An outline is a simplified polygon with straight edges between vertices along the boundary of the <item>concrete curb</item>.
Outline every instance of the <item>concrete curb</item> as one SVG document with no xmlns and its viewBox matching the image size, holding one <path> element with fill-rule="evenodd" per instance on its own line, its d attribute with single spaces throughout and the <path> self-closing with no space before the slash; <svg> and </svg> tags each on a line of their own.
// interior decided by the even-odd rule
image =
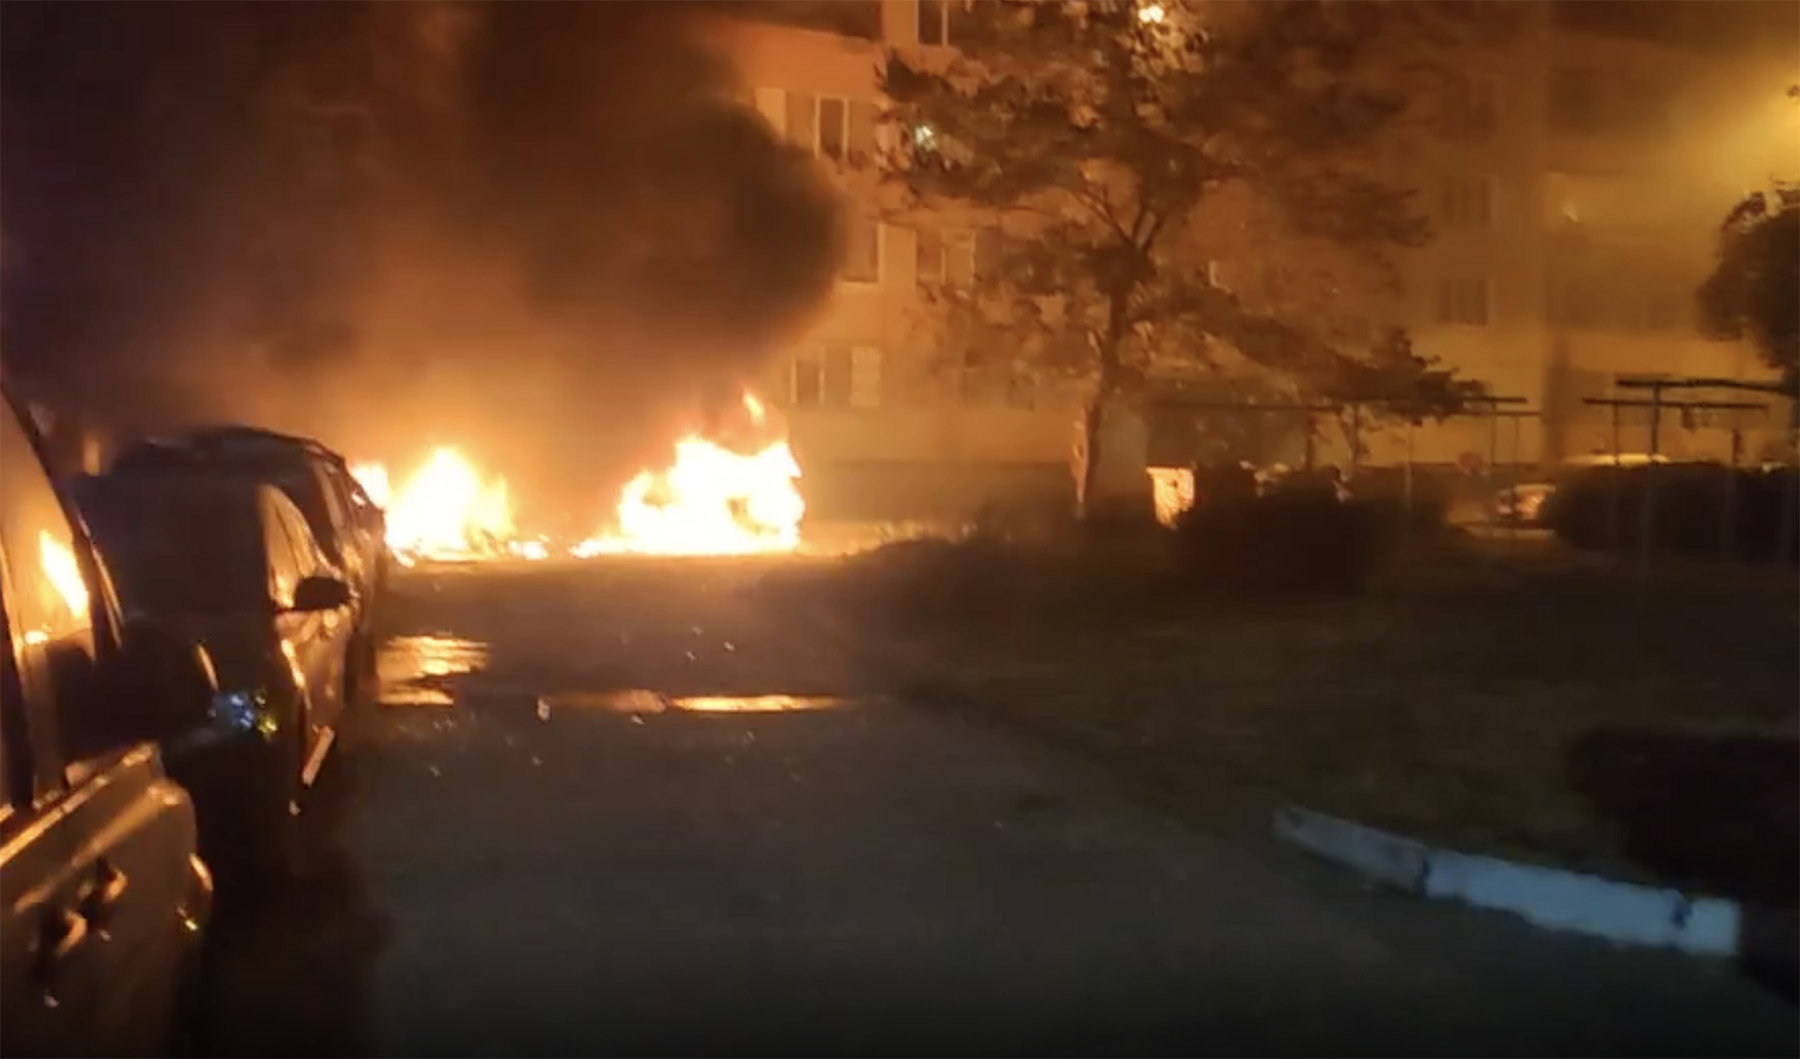
<svg viewBox="0 0 1800 1059">
<path fill-rule="evenodd" d="M 1732 957 L 1743 955 L 1747 910 L 1731 899 L 1689 896 L 1678 891 L 1625 883 L 1570 871 L 1429 847 L 1416 840 L 1295 806 L 1276 812 L 1273 823 L 1276 838 L 1417 896 L 1458 901 L 1474 907 L 1512 913 L 1546 929 L 1590 935 L 1624 944 L 1673 949 L 1695 955 Z"/>
</svg>

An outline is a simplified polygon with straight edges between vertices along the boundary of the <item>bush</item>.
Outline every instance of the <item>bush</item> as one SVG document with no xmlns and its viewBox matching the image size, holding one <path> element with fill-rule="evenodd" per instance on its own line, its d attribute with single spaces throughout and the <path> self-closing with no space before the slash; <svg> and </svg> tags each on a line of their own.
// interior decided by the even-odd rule
<svg viewBox="0 0 1800 1059">
<path fill-rule="evenodd" d="M 1731 545 L 1728 557 L 1747 562 L 1774 562 L 1783 549 L 1782 534 L 1788 532 L 1785 561 L 1800 560 L 1792 524 L 1797 473 L 1793 468 L 1728 470 L 1723 464 L 1689 463 L 1622 468 L 1600 467 L 1586 469 L 1559 482 L 1545 509 L 1544 519 L 1558 538 L 1577 548 L 1635 550 L 1641 546 L 1642 515 L 1647 490 L 1652 502 L 1652 548 L 1697 557 L 1725 557 L 1728 529 Z M 1727 526 L 1728 495 L 1734 512 Z M 1791 510 L 1784 527 L 1784 506 Z"/>
<path fill-rule="evenodd" d="M 1245 594 L 1348 594 L 1362 590 L 1390 545 L 1395 509 L 1385 503 L 1341 502 L 1331 493 L 1319 490 L 1281 490 L 1262 497 L 1203 504 L 1184 513 L 1175 527 L 1174 538 L 1178 567 L 1191 582 L 1207 588 Z"/>
<path fill-rule="evenodd" d="M 1360 471 L 1349 484 L 1357 504 L 1364 506 L 1381 528 L 1380 538 L 1390 546 L 1404 535 L 1416 539 L 1431 538 L 1448 529 L 1448 517 L 1457 483 L 1455 475 L 1420 473 L 1414 475 L 1410 505 L 1408 501 L 1404 469 L 1383 467 Z"/>
<path fill-rule="evenodd" d="M 958 539 L 923 537 L 890 543 L 841 560 L 824 569 L 816 569 L 783 587 L 864 617 L 903 622 L 934 621 L 993 617 L 1019 597 L 1034 579 L 1023 553 L 1001 542 L 981 537 Z"/>
</svg>

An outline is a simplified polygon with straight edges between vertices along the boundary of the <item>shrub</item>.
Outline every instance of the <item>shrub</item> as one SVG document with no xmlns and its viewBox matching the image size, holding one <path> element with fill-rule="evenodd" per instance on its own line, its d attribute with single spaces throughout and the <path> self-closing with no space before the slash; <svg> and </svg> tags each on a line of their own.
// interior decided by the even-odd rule
<svg viewBox="0 0 1800 1059">
<path fill-rule="evenodd" d="M 1340 502 L 1332 493 L 1320 490 L 1280 490 L 1262 497 L 1201 504 L 1182 515 L 1173 534 L 1178 567 L 1190 581 L 1202 587 L 1236 593 L 1297 595 L 1354 593 L 1365 587 L 1383 552 L 1383 521 L 1392 518 L 1384 507 L 1366 502 Z"/>
<path fill-rule="evenodd" d="M 1366 508 L 1379 526 L 1379 537 L 1385 546 L 1391 547 L 1403 538 L 1424 539 L 1439 535 L 1449 527 L 1448 516 L 1454 498 L 1455 476 L 1445 474 L 1419 473 L 1414 475 L 1409 504 L 1404 469 L 1383 467 L 1359 472 L 1350 484 L 1356 503 Z"/>
<path fill-rule="evenodd" d="M 990 538 L 973 536 L 960 539 L 925 537 L 893 542 L 821 567 L 808 568 L 784 577 L 765 579 L 764 589 L 786 593 L 790 602 L 824 603 L 863 618 L 900 622 L 952 622 L 965 619 L 987 619 L 1000 615 L 1028 590 L 1035 578 L 1025 552 Z"/>
<path fill-rule="evenodd" d="M 1793 468 L 1731 470 L 1720 464 L 1688 463 L 1623 468 L 1599 467 L 1586 469 L 1562 480 L 1545 507 L 1545 520 L 1558 538 L 1577 548 L 1635 550 L 1641 546 L 1643 512 L 1647 490 L 1651 503 L 1653 549 L 1698 557 L 1725 557 L 1729 530 L 1730 558 L 1752 562 L 1773 562 L 1782 549 L 1782 533 L 1788 533 L 1786 562 L 1800 558 L 1792 524 L 1797 472 Z M 1788 525 L 1784 525 L 1784 507 L 1789 509 Z M 1727 524 L 1727 497 L 1732 514 Z"/>
</svg>

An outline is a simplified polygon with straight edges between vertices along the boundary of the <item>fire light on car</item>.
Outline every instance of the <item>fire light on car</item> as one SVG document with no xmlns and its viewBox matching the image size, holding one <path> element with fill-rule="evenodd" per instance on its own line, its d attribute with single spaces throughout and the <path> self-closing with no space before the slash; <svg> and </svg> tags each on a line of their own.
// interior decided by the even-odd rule
<svg viewBox="0 0 1800 1059">
<path fill-rule="evenodd" d="M 78 620 L 85 620 L 89 612 L 89 595 L 75 556 L 68 547 L 47 532 L 39 531 L 40 560 L 43 571 L 70 615 Z"/>
</svg>

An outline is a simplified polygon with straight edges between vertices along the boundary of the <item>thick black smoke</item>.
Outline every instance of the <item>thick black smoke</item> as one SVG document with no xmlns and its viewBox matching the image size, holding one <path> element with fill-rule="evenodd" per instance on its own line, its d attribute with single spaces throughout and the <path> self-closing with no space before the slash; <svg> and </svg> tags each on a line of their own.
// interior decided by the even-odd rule
<svg viewBox="0 0 1800 1059">
<path fill-rule="evenodd" d="M 653 454 L 704 393 L 755 375 L 826 297 L 842 247 L 830 186 L 747 107 L 726 56 L 710 46 L 721 5 L 670 3 L 511 3 L 5 4 L 0 225 L 11 256 L 3 292 L 8 359 L 119 416 L 141 412 L 144 395 L 169 392 L 184 417 L 235 415 L 323 433 L 348 448 L 408 459 L 425 440 L 460 442 L 529 481 L 532 469 L 600 498 L 608 483 Z"/>
</svg>

